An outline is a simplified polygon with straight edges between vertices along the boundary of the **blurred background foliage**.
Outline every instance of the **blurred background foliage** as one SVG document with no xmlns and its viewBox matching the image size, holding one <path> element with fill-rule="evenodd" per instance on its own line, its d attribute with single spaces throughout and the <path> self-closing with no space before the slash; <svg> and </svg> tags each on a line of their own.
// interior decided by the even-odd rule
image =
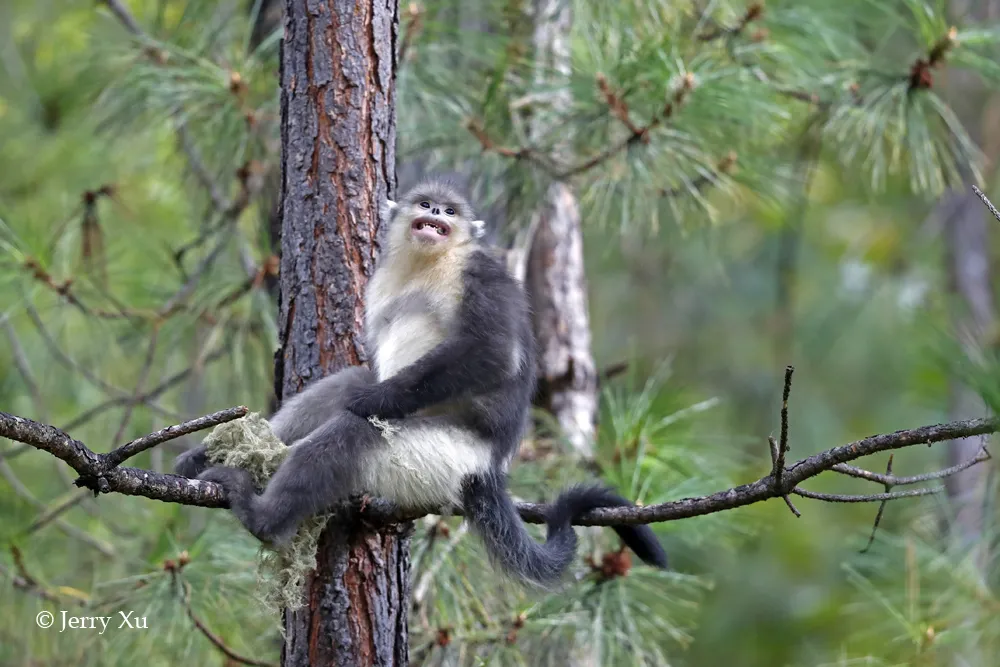
<svg viewBox="0 0 1000 667">
<path fill-rule="evenodd" d="M 769 468 L 766 437 L 776 431 L 783 367 L 797 367 L 791 402 L 791 455 L 798 458 L 869 434 L 947 420 L 956 384 L 965 383 L 996 408 L 995 328 L 962 340 L 962 299 L 951 276 L 943 201 L 973 182 L 1000 197 L 992 165 L 1000 149 L 998 3 L 901 0 L 574 1 L 568 40 L 571 70 L 561 79 L 533 60 L 531 3 L 524 0 L 429 0 L 401 6 L 398 111 L 400 186 L 427 168 L 466 172 L 501 244 L 525 228 L 551 180 L 569 175 L 581 202 L 595 358 L 599 368 L 628 367 L 604 383 L 594 470 L 645 504 L 706 493 L 762 476 Z M 265 413 L 273 403 L 275 200 L 279 151 L 275 3 L 262 0 L 131 0 L 126 5 L 142 33 L 132 34 L 106 3 L 89 0 L 5 0 L 0 12 L 0 409 L 64 427 L 98 452 L 170 423 L 240 403 Z M 948 497 L 890 503 L 872 548 L 863 554 L 877 507 L 798 500 L 798 520 L 779 502 L 656 526 L 674 560 L 674 572 L 601 572 L 618 547 L 606 532 L 586 528 L 576 583 L 558 592 L 529 592 L 491 576 L 478 546 L 455 519 L 420 521 L 413 542 L 413 664 L 792 665 L 992 665 L 1000 651 L 994 464 L 979 472 L 988 487 L 976 548 L 950 538 Z M 0 445 L 0 665 L 228 664 L 198 624 L 242 657 L 278 662 L 279 622 L 255 601 L 255 542 L 227 514 L 120 496 L 93 498 L 75 488 L 65 465 L 46 454 L 6 441 Z M 529 500 L 593 471 L 568 464 L 558 439 L 527 442 L 513 490 Z M 41 631 L 33 619 L 41 609 L 148 617 L 148 631 Z M 942 446 L 898 452 L 894 472 L 912 474 L 946 466 Z M 882 489 L 828 473 L 809 488 L 856 494 Z M 143 455 L 135 464 L 164 471 L 190 437 Z M 979 249 L 996 258 L 996 220 Z M 880 472 L 886 459 L 863 463 Z"/>
</svg>

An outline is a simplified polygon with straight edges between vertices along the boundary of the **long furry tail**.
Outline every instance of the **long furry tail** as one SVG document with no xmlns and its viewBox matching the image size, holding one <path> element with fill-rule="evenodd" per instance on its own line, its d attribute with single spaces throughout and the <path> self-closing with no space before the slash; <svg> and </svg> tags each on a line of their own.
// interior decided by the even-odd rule
<svg viewBox="0 0 1000 667">
<path fill-rule="evenodd" d="M 469 476 L 463 488 L 463 501 L 466 517 L 481 536 L 492 559 L 509 573 L 543 586 L 557 582 L 575 557 L 577 541 L 571 521 L 589 510 L 604 507 L 631 506 L 631 502 L 602 486 L 576 486 L 566 489 L 550 506 L 547 513 L 547 539 L 541 545 L 530 536 L 506 490 L 505 479 L 499 474 Z M 660 568 L 667 568 L 667 556 L 648 525 L 620 525 L 613 528 L 625 544 L 644 562 Z"/>
</svg>

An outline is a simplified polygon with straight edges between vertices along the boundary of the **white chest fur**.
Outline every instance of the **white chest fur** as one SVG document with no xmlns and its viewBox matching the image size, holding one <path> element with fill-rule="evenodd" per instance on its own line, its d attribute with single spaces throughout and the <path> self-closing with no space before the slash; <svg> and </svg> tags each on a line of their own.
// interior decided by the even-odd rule
<svg viewBox="0 0 1000 667">
<path fill-rule="evenodd" d="M 397 420 L 381 426 L 387 446 L 368 454 L 379 459 L 364 466 L 362 485 L 368 492 L 405 507 L 427 510 L 461 506 L 461 487 L 466 476 L 487 471 L 491 464 L 491 445 L 467 429 L 456 425 L 448 417 L 415 417 L 402 424 Z"/>
<path fill-rule="evenodd" d="M 463 292 L 460 257 L 431 262 L 410 259 L 394 261 L 390 259 L 377 270 L 369 285 L 367 296 L 366 326 L 373 335 L 375 365 L 380 381 L 389 378 L 424 355 L 445 339 L 453 325 Z M 407 301 L 413 307 L 405 308 L 400 312 L 393 311 Z"/>
<path fill-rule="evenodd" d="M 387 379 L 418 360 L 446 338 L 453 329 L 463 293 L 464 252 L 456 250 L 447 257 L 429 261 L 425 258 L 388 259 L 378 269 L 369 284 L 367 296 L 366 325 L 375 347 L 373 354 L 379 381 Z M 473 432 L 456 424 L 453 418 L 438 416 L 412 416 L 404 420 L 395 420 L 382 428 L 387 446 L 368 454 L 379 459 L 365 466 L 364 488 L 369 492 L 404 506 L 427 509 L 460 504 L 462 482 L 467 475 L 487 471 L 491 463 L 491 445 Z"/>
</svg>

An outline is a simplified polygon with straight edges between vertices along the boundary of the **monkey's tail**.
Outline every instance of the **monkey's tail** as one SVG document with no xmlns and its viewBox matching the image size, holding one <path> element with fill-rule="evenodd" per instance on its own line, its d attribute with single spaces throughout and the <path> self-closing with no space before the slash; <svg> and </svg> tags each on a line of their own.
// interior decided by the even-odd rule
<svg viewBox="0 0 1000 667">
<path fill-rule="evenodd" d="M 528 532 L 506 490 L 504 477 L 499 474 L 469 476 L 464 485 L 463 500 L 465 515 L 484 541 L 487 551 L 493 560 L 509 573 L 543 586 L 555 583 L 563 574 L 575 556 L 577 541 L 571 521 L 589 510 L 604 507 L 632 506 L 631 502 L 602 486 L 584 485 L 569 487 L 547 509 L 547 539 L 541 544 L 535 541 Z M 644 562 L 662 568 L 668 567 L 666 554 L 648 525 L 618 525 L 613 528 L 625 544 Z"/>
</svg>

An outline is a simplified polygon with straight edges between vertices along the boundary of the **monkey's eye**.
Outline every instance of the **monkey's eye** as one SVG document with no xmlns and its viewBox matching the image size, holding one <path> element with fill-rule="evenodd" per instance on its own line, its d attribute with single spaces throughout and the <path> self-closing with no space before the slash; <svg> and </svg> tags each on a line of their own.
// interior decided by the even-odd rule
<svg viewBox="0 0 1000 667">
<path fill-rule="evenodd" d="M 450 216 L 452 216 L 455 214 L 455 210 L 452 208 L 447 208 L 446 210 L 445 208 L 445 213 Z"/>
<path fill-rule="evenodd" d="M 429 202 L 425 201 L 421 201 L 423 202 L 420 202 L 420 206 L 425 209 L 429 209 L 431 207 L 430 206 Z"/>
</svg>

